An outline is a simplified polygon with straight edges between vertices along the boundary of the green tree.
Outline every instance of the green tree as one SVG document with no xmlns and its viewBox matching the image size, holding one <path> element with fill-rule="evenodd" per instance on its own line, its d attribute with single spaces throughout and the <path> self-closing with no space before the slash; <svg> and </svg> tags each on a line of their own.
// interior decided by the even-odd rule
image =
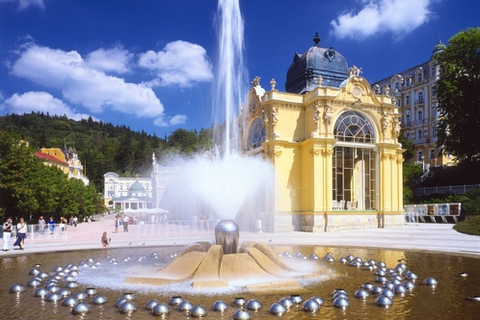
<svg viewBox="0 0 480 320">
<path fill-rule="evenodd" d="M 436 57 L 438 63 L 442 68 L 436 86 L 436 90 L 439 110 L 441 115 L 438 127 L 438 145 L 461 161 L 465 159 L 471 159 L 480 155 L 480 133 L 478 129 L 480 121 L 480 27 L 461 31 L 449 39 L 449 43 L 444 50 L 438 53 Z"/>
</svg>

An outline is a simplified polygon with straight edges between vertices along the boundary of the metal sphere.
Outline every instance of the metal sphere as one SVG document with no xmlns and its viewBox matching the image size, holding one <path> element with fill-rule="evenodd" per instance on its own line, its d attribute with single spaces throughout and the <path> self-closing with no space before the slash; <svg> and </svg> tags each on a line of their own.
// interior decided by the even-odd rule
<svg viewBox="0 0 480 320">
<path fill-rule="evenodd" d="M 198 318 L 203 317 L 207 314 L 207 309 L 203 306 L 201 305 L 197 305 L 193 307 L 190 313 L 192 317 Z"/>
<path fill-rule="evenodd" d="M 130 300 L 124 297 L 121 297 L 117 299 L 115 303 L 115 306 L 118 308 L 124 303 Z M 83 294 L 86 296 L 86 295 L 84 292 Z"/>
<path fill-rule="evenodd" d="M 388 289 L 393 290 L 393 288 L 394 288 L 396 284 L 395 284 L 391 282 L 388 282 L 384 284 L 384 288 Z"/>
<path fill-rule="evenodd" d="M 177 309 L 180 311 L 189 313 L 192 310 L 194 306 L 190 301 L 184 300 L 177 306 Z"/>
<path fill-rule="evenodd" d="M 407 281 L 403 283 L 403 285 L 407 290 L 411 290 L 415 287 L 414 283 L 410 281 Z"/>
<path fill-rule="evenodd" d="M 73 270 L 69 272 L 68 275 L 74 277 L 80 274 L 80 271 L 78 270 Z"/>
<path fill-rule="evenodd" d="M 386 266 L 385 262 L 381 261 L 377 263 L 377 266 L 381 268 L 386 267 Z"/>
<path fill-rule="evenodd" d="M 279 303 L 273 303 L 270 307 L 269 312 L 270 310 L 270 313 L 276 316 L 282 316 L 287 312 L 287 308 L 281 304 Z"/>
<path fill-rule="evenodd" d="M 163 303 L 159 303 L 153 307 L 152 310 L 152 314 L 156 316 L 161 316 L 163 317 L 171 312 L 171 310 L 169 306 L 167 304 Z"/>
<path fill-rule="evenodd" d="M 290 298 L 286 297 L 285 297 L 280 299 L 279 303 L 287 309 L 291 308 L 293 305 L 294 307 L 294 303 Z"/>
<path fill-rule="evenodd" d="M 466 277 L 469 275 L 465 272 L 460 272 L 462 273 L 458 273 L 457 276 L 460 277 Z"/>
<path fill-rule="evenodd" d="M 373 289 L 373 284 L 371 283 L 363 283 L 361 287 L 369 291 L 371 291 L 372 287 Z"/>
<path fill-rule="evenodd" d="M 148 300 L 145 306 L 146 309 L 152 310 L 153 308 L 154 307 L 160 303 L 159 301 L 154 299 L 150 299 L 149 302 Z"/>
<path fill-rule="evenodd" d="M 78 286 L 78 283 L 75 281 L 70 281 L 66 283 L 65 286 L 67 288 L 74 288 Z"/>
<path fill-rule="evenodd" d="M 431 286 L 436 286 L 438 284 L 437 280 L 431 277 L 427 278 L 426 278 L 423 283 L 426 285 Z"/>
<path fill-rule="evenodd" d="M 333 295 L 332 299 L 334 300 L 338 298 L 343 298 L 348 300 L 348 295 L 344 292 L 337 292 L 334 294 Z"/>
<path fill-rule="evenodd" d="M 45 297 L 46 301 L 52 302 L 54 301 L 58 301 L 62 299 L 63 297 L 59 294 L 56 292 L 52 292 L 50 293 Z"/>
<path fill-rule="evenodd" d="M 340 258 L 339 261 L 340 263 L 345 264 L 347 263 L 347 259 L 345 258 Z"/>
<path fill-rule="evenodd" d="M 86 293 L 82 292 L 77 292 L 73 295 L 76 299 L 80 300 L 84 300 L 87 299 L 88 295 Z"/>
<path fill-rule="evenodd" d="M 232 220 L 222 220 L 217 224 L 215 228 L 215 232 L 216 244 L 222 246 L 224 254 L 232 254 L 237 253 L 238 247 L 239 229 L 236 223 Z"/>
<path fill-rule="evenodd" d="M 364 288 L 360 288 L 362 289 L 358 289 L 354 294 L 355 297 L 357 298 L 366 299 L 369 295 L 368 291 Z"/>
<path fill-rule="evenodd" d="M 378 286 L 374 286 L 374 288 L 373 286 L 371 290 L 370 290 L 372 294 L 380 294 L 382 292 L 383 288 Z"/>
<path fill-rule="evenodd" d="M 29 273 L 29 275 L 38 275 L 41 271 L 37 268 L 32 268 Z"/>
<path fill-rule="evenodd" d="M 247 310 L 241 309 L 239 309 L 235 311 L 232 318 L 234 320 L 246 320 L 251 319 L 251 315 Z"/>
<path fill-rule="evenodd" d="M 67 289 L 60 289 L 57 293 L 63 297 L 65 298 L 66 297 L 71 295 L 71 291 Z"/>
<path fill-rule="evenodd" d="M 332 294 L 335 295 L 337 293 L 345 293 L 343 294 L 347 295 L 347 291 L 344 289 L 340 289 L 336 288 L 338 289 L 334 289 Z"/>
<path fill-rule="evenodd" d="M 333 257 L 329 255 L 327 256 L 325 256 L 325 260 L 328 262 L 334 262 L 335 261 Z"/>
<path fill-rule="evenodd" d="M 108 300 L 105 296 L 101 295 L 96 295 L 92 297 L 92 303 L 96 305 L 102 305 L 108 302 Z"/>
<path fill-rule="evenodd" d="M 58 273 L 59 272 L 63 270 L 63 267 L 59 266 L 58 266 L 54 268 L 54 272 Z"/>
<path fill-rule="evenodd" d="M 241 297 L 237 297 L 235 298 L 234 298 L 232 303 L 234 306 L 241 307 L 245 305 L 247 301 L 245 298 Z"/>
<path fill-rule="evenodd" d="M 312 300 L 316 301 L 319 305 L 320 306 L 322 306 L 324 304 L 324 300 L 321 298 L 317 296 L 313 296 L 309 299 Z"/>
<path fill-rule="evenodd" d="M 65 275 L 67 276 L 64 276 L 62 280 L 67 282 L 72 281 L 76 280 L 75 279 L 75 277 L 69 275 Z"/>
<path fill-rule="evenodd" d="M 417 279 L 418 277 L 415 273 L 411 272 L 407 272 L 406 274 L 406 278 L 409 280 L 412 280 L 413 281 Z"/>
<path fill-rule="evenodd" d="M 352 261 L 356 258 L 352 255 L 349 255 L 346 257 L 347 261 Z"/>
<path fill-rule="evenodd" d="M 36 288 L 34 295 L 37 297 L 45 298 L 46 296 L 49 292 L 48 290 L 42 287 L 37 289 Z"/>
<path fill-rule="evenodd" d="M 291 295 L 290 294 L 290 298 L 292 302 L 296 305 L 297 305 L 303 302 L 303 297 L 302 299 L 301 295 L 295 294 Z"/>
<path fill-rule="evenodd" d="M 90 307 L 87 303 L 83 302 L 79 303 L 73 307 L 72 312 L 74 314 L 84 314 L 90 312 Z"/>
<path fill-rule="evenodd" d="M 40 281 L 35 279 L 31 279 L 31 280 L 27 282 L 27 286 L 30 287 L 38 287 L 41 283 Z"/>
<path fill-rule="evenodd" d="M 310 259 L 314 260 L 318 260 L 319 258 L 317 254 L 313 253 L 310 255 Z"/>
<path fill-rule="evenodd" d="M 394 296 L 394 292 L 392 290 L 388 289 L 383 289 L 380 293 L 380 295 L 386 296 L 390 298 L 393 298 Z"/>
<path fill-rule="evenodd" d="M 62 304 L 65 306 L 72 307 L 76 306 L 79 302 L 76 298 L 72 297 L 67 297 L 64 299 Z"/>
<path fill-rule="evenodd" d="M 386 283 L 388 280 L 388 278 L 384 276 L 381 276 L 377 277 L 375 281 L 379 283 Z"/>
<path fill-rule="evenodd" d="M 392 303 L 391 297 L 390 299 L 389 297 L 382 295 L 380 295 L 376 300 L 376 304 L 379 306 L 387 307 L 391 305 Z"/>
<path fill-rule="evenodd" d="M 127 293 L 123 293 L 122 296 L 122 297 L 127 299 L 132 300 L 134 299 L 134 294 L 130 292 L 125 292 Z"/>
<path fill-rule="evenodd" d="M 392 283 L 394 286 L 399 285 L 400 285 L 402 281 L 398 279 L 394 278 L 396 279 L 393 279 L 389 282 Z"/>
<path fill-rule="evenodd" d="M 44 272 L 40 272 L 37 276 L 38 276 L 43 279 L 49 278 L 48 277 L 48 273 Z"/>
<path fill-rule="evenodd" d="M 124 314 L 128 314 L 133 312 L 137 310 L 137 308 L 134 302 L 130 300 L 127 300 L 127 301 L 121 304 L 118 308 L 120 312 Z"/>
<path fill-rule="evenodd" d="M 320 310 L 320 305 L 314 300 L 310 299 L 308 300 L 306 300 L 303 304 L 303 309 L 305 312 L 314 313 L 318 312 L 319 308 Z"/>
<path fill-rule="evenodd" d="M 173 296 L 169 301 L 169 305 L 176 306 L 178 306 L 182 301 L 183 303 L 183 298 L 180 296 Z"/>
<path fill-rule="evenodd" d="M 261 302 L 255 299 L 250 299 L 245 305 L 247 309 L 248 310 L 252 311 L 256 311 L 260 310 L 263 306 L 262 306 Z"/>
<path fill-rule="evenodd" d="M 396 285 L 393 290 L 395 294 L 404 294 L 406 292 L 406 288 L 402 285 Z"/>
<path fill-rule="evenodd" d="M 219 300 L 214 302 L 212 307 L 213 311 L 219 312 L 223 312 L 228 309 L 228 304 L 225 302 L 221 300 Z"/>
<path fill-rule="evenodd" d="M 88 295 L 91 296 L 97 293 L 97 292 L 96 288 L 90 287 L 88 288 L 86 288 L 84 292 Z"/>
<path fill-rule="evenodd" d="M 479 302 L 480 300 L 480 296 L 470 296 L 466 299 L 470 301 Z"/>
<path fill-rule="evenodd" d="M 15 293 L 17 293 L 25 291 L 25 287 L 21 284 L 15 284 L 10 287 L 10 292 Z"/>
<path fill-rule="evenodd" d="M 345 309 L 349 306 L 349 300 L 343 297 L 340 297 L 333 300 L 333 304 L 336 308 Z"/>
</svg>

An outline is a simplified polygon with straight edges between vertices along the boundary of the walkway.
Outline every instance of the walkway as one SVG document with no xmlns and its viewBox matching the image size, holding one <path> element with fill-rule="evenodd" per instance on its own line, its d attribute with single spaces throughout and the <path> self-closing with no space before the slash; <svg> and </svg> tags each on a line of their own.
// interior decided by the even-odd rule
<svg viewBox="0 0 480 320">
<path fill-rule="evenodd" d="M 290 233 L 264 233 L 240 232 L 240 242 L 248 240 L 276 244 L 286 244 L 363 247 L 401 249 L 427 251 L 437 251 L 468 255 L 480 255 L 480 236 L 474 236 L 458 233 L 452 228 L 453 224 L 438 224 L 418 223 L 393 228 L 348 230 L 324 233 L 288 232 Z M 92 249 L 101 248 L 100 239 L 103 232 L 107 231 L 112 240 L 111 248 L 124 247 L 187 245 L 197 241 L 215 242 L 214 232 L 176 226 L 178 232 L 167 231 L 167 237 L 159 225 L 129 225 L 129 232 L 123 232 L 121 225 L 118 233 L 114 233 L 113 216 L 106 216 L 97 221 L 81 223 L 76 228 L 69 227 L 64 238 L 59 239 L 54 238 L 35 242 L 35 237 L 28 237 L 24 251 L 13 250 L 14 239 L 11 240 L 10 251 L 6 252 L 0 251 L 0 257 L 41 252 Z"/>
</svg>

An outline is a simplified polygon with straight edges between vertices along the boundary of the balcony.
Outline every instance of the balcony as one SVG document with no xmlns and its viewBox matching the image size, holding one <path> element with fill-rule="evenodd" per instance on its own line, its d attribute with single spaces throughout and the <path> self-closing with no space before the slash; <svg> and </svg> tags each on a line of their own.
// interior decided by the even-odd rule
<svg viewBox="0 0 480 320">
<path fill-rule="evenodd" d="M 415 102 L 415 106 L 420 105 L 424 105 L 425 103 L 424 98 L 420 98 L 422 99 L 416 99 Z"/>
</svg>

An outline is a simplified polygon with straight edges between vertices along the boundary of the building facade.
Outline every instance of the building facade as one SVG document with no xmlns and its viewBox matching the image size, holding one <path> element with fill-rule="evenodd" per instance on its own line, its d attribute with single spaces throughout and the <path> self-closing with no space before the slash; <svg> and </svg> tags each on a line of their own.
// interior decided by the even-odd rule
<svg viewBox="0 0 480 320">
<path fill-rule="evenodd" d="M 349 69 L 346 59 L 338 52 L 331 48 L 321 48 L 318 33 L 314 39 L 314 45 L 303 54 L 295 53 L 293 61 L 287 72 L 286 92 L 277 91 L 275 79 L 271 81 L 269 91 L 262 88 L 258 76 L 252 83 L 247 104 L 242 110 L 245 141 L 243 147 L 246 154 L 263 156 L 271 161 L 275 170 L 275 197 L 272 208 L 267 208 L 263 218 L 266 231 L 278 232 L 295 230 L 313 232 L 360 228 L 398 226 L 403 223 L 402 149 L 397 139 L 400 131 L 398 106 L 393 104 L 390 95 L 373 92 L 367 80 L 360 76 L 361 70 L 354 66 Z"/>
<path fill-rule="evenodd" d="M 398 120 L 401 124 L 401 130 L 407 139 L 413 142 L 414 148 L 414 157 L 413 161 L 423 162 L 427 167 L 434 167 L 449 166 L 455 164 L 451 155 L 442 153 L 442 149 L 437 146 L 437 127 L 439 119 L 439 113 L 435 90 L 435 85 L 440 73 L 440 69 L 436 62 L 435 55 L 446 47 L 443 43 L 439 42 L 435 47 L 432 53 L 430 60 L 376 82 L 372 86 L 372 90 L 380 94 L 387 95 L 391 97 L 394 104 L 398 107 L 400 115 Z"/>
<path fill-rule="evenodd" d="M 79 159 L 75 149 L 73 148 L 68 149 L 65 145 L 63 149 L 57 148 L 42 148 L 34 154 L 39 158 L 45 160 L 48 165 L 54 165 L 61 169 L 65 173 L 69 179 L 77 179 L 82 181 L 85 185 L 89 185 L 89 180 L 84 171 L 84 167 Z"/>
</svg>

